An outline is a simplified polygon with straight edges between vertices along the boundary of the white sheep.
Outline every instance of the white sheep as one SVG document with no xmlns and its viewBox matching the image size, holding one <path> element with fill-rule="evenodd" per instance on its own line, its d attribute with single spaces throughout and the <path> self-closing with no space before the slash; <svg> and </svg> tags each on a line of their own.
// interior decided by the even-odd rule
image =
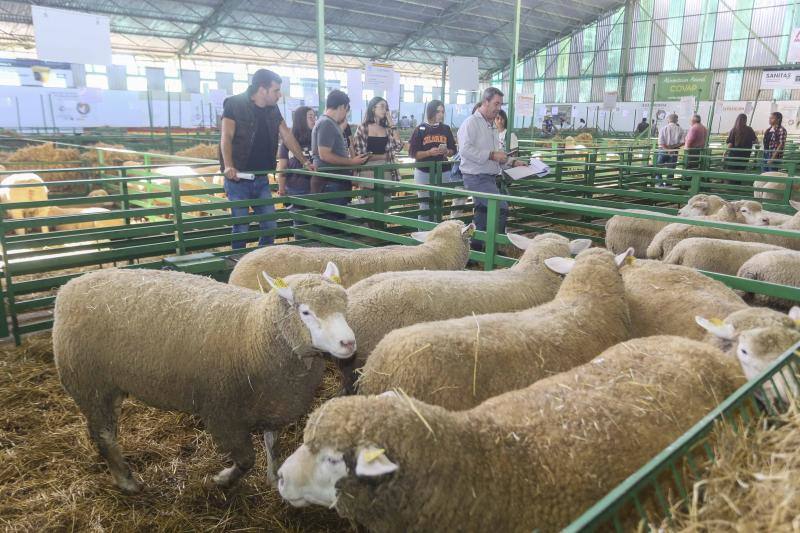
<svg viewBox="0 0 800 533">
<path fill-rule="evenodd" d="M 331 400 L 312 413 L 305 427 L 304 444 L 280 466 L 278 487 L 282 497 L 293 506 L 323 505 L 371 531 L 392 532 L 416 531 L 505 532 L 559 531 L 705 416 L 744 382 L 737 364 L 707 344 L 678 337 L 659 336 L 628 341 L 609 348 L 588 363 L 540 381 L 524 389 L 497 396 L 468 411 L 454 412 L 398 394 L 342 397 Z"/>
<path fill-rule="evenodd" d="M 679 242 L 667 255 L 664 259 L 664 263 L 687 266 L 701 270 L 736 276 L 742 265 L 752 257 L 766 251 L 785 250 L 781 247 L 762 243 L 733 241 L 720 239 L 698 238 L 689 238 Z"/>
<path fill-rule="evenodd" d="M 747 379 L 752 380 L 756 379 L 782 355 L 788 350 L 800 342 L 800 307 L 793 307 L 787 315 L 763 308 L 754 308 L 736 313 L 728 317 L 724 321 L 697 316 L 696 320 L 699 325 L 708 331 L 711 343 L 721 347 L 737 358 Z M 791 367 L 787 366 L 765 383 L 763 387 L 767 396 L 766 401 L 773 404 L 781 402 L 785 405 L 792 403 L 792 399 L 798 396 L 798 379 Z"/>
<path fill-rule="evenodd" d="M 292 245 L 276 245 L 255 249 L 241 258 L 230 275 L 229 283 L 258 291 L 260 272 L 265 271 L 281 276 L 297 273 L 319 271 L 329 261 L 335 262 L 344 271 L 342 282 L 345 287 L 350 287 L 355 283 L 372 275 L 384 272 L 426 269 L 431 270 L 459 270 L 465 267 L 470 251 L 470 240 L 475 228 L 474 224 L 467 225 L 457 220 L 442 222 L 429 232 L 416 232 L 411 236 L 423 243 L 416 246 L 395 245 L 371 248 L 351 249 L 320 247 L 304 247 Z"/>
<path fill-rule="evenodd" d="M 754 190 L 754 197 L 759 199 L 772 200 L 783 200 L 783 197 L 786 184 L 783 182 L 777 182 L 758 180 L 753 182 L 754 189 L 768 189 L 763 191 Z M 788 178 L 788 173 L 777 171 L 769 171 L 761 173 L 761 176 L 784 178 Z M 800 191 L 800 180 L 795 180 L 792 189 L 792 199 L 796 196 L 797 191 Z"/>
<path fill-rule="evenodd" d="M 323 275 L 303 274 L 281 280 L 263 276 L 273 290 L 265 294 L 220 283 L 205 277 L 169 271 L 105 269 L 83 275 L 62 286 L 56 298 L 53 337 L 54 360 L 62 383 L 87 419 L 90 436 L 107 462 L 115 483 L 126 493 L 139 490 L 115 440 L 121 400 L 128 394 L 153 407 L 191 413 L 201 418 L 220 449 L 230 455 L 234 464 L 213 478 L 222 487 L 231 486 L 254 465 L 251 431 L 264 429 L 268 455 L 268 475 L 274 477 L 273 447 L 278 430 L 307 413 L 326 366 L 317 351 L 327 352 L 337 358 L 349 358 L 355 350 L 355 338 L 345 319 L 347 292 L 336 281 L 340 274 L 331 262 Z"/>
<path fill-rule="evenodd" d="M 655 236 L 647 250 L 647 257 L 653 259 L 662 259 L 681 241 L 689 238 L 696 237 L 752 242 L 756 242 L 800 250 L 800 237 L 787 237 L 747 231 L 730 230 L 705 226 L 698 226 L 679 223 L 674 223 L 667 226 Z M 787 221 L 773 228 L 796 231 L 800 229 L 800 213 L 796 213 Z M 800 202 L 789 201 L 794 209 L 800 209 Z"/>
<path fill-rule="evenodd" d="M 606 232 L 605 239 L 606 247 L 614 253 L 620 253 L 630 247 L 634 248 L 636 257 L 642 258 L 646 257 L 647 248 L 655 236 L 670 223 L 667 222 L 616 215 L 607 220 L 605 228 Z M 767 225 L 760 213 L 760 204 L 751 201 L 744 210 L 740 209 L 743 202 L 730 203 L 717 196 L 701 194 L 692 197 L 685 206 L 678 211 L 677 216 L 690 218 L 737 222 L 758 225 Z M 632 209 L 628 212 L 648 214 L 661 214 L 653 211 L 637 209 Z M 754 212 L 752 203 L 758 206 L 758 212 Z"/>
<path fill-rule="evenodd" d="M 567 275 L 553 301 L 523 311 L 477 315 L 448 320 L 422 323 L 392 331 L 383 338 L 368 357 L 359 381 L 359 393 L 372 394 L 398 388 L 418 399 L 450 409 L 467 409 L 501 393 L 525 387 L 538 380 L 584 363 L 606 348 L 630 337 L 630 317 L 618 265 L 624 262 L 631 250 L 615 258 L 608 250 L 594 248 L 581 252 L 575 260 L 559 257 L 544 259 L 547 266 L 556 272 Z"/>
<path fill-rule="evenodd" d="M 800 287 L 800 252 L 792 250 L 778 249 L 763 252 L 753 256 L 741 265 L 736 275 L 742 278 L 795 287 Z M 748 292 L 744 292 L 744 300 L 752 305 L 768 306 L 786 310 L 797 302 L 774 296 L 770 296 Z"/>
<path fill-rule="evenodd" d="M 635 259 L 621 269 L 622 278 L 625 284 L 626 299 L 630 310 L 632 334 L 632 338 L 656 335 L 675 335 L 700 340 L 704 338 L 705 332 L 695 322 L 693 318 L 696 314 L 711 316 L 726 316 L 747 306 L 737 294 L 723 283 L 708 277 L 689 267 L 667 264 L 657 261 Z"/>
<path fill-rule="evenodd" d="M 517 263 L 510 268 L 491 271 L 434 271 L 426 270 L 391 272 L 374 275 L 355 284 L 348 289 L 348 322 L 355 332 L 358 346 L 356 357 L 340 366 L 345 373 L 346 387 L 350 389 L 353 371 L 362 366 L 375 346 L 390 331 L 420 323 L 479 314 L 519 311 L 550 301 L 556 295 L 562 278 L 546 267 L 543 261 L 551 257 L 566 257 L 580 252 L 592 245 L 589 239 L 570 240 L 557 234 L 545 233 L 532 239 L 519 235 L 507 234 L 513 245 L 525 251 Z"/>
<path fill-rule="evenodd" d="M 92 220 L 81 222 L 61 223 L 55 225 L 56 230 L 61 231 L 112 227 L 120 225 L 124 223 L 124 219 L 103 219 L 101 220 Z M 57 206 L 48 206 L 46 215 L 51 217 L 110 213 L 110 210 L 102 207 L 76 208 L 64 208 Z"/>
<path fill-rule="evenodd" d="M 0 182 L 0 203 L 38 202 L 48 200 L 48 190 L 43 181 L 39 176 L 33 173 L 20 173 L 7 176 Z M 47 216 L 48 206 L 10 209 L 5 210 L 9 218 L 13 219 L 38 218 Z M 17 228 L 13 231 L 18 235 L 25 235 L 25 228 Z M 13 185 L 24 185 L 31 183 L 31 187 L 9 187 Z M 41 232 L 48 232 L 49 228 L 42 226 Z"/>
</svg>

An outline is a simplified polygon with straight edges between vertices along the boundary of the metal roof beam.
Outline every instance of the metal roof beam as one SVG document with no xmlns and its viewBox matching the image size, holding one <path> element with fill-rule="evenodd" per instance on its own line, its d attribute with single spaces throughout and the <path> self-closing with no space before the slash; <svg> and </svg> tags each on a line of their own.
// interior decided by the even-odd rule
<svg viewBox="0 0 800 533">
<path fill-rule="evenodd" d="M 183 47 L 178 51 L 178 55 L 184 55 L 192 53 L 196 48 L 206 40 L 222 21 L 230 15 L 242 2 L 242 0 L 220 0 L 219 4 L 212 11 L 199 25 L 197 29 L 188 37 Z"/>
</svg>

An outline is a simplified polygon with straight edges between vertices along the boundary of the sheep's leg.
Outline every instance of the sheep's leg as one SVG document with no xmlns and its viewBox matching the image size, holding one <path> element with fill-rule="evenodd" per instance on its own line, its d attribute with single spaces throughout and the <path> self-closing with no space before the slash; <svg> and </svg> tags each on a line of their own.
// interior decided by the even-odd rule
<svg viewBox="0 0 800 533">
<path fill-rule="evenodd" d="M 104 399 L 88 408 L 82 405 L 82 409 L 87 419 L 90 436 L 97 446 L 100 453 L 107 463 L 110 472 L 116 484 L 123 492 L 131 494 L 141 490 L 138 484 L 133 478 L 130 469 L 123 457 L 117 442 L 117 425 L 122 398 L 121 396 L 108 394 Z"/>
<path fill-rule="evenodd" d="M 233 485 L 254 466 L 255 455 L 249 431 L 245 429 L 231 428 L 224 425 L 218 426 L 212 423 L 208 423 L 209 430 L 219 449 L 229 455 L 233 461 L 233 466 L 223 469 L 213 477 L 213 481 L 222 488 L 227 488 Z"/>
<path fill-rule="evenodd" d="M 277 471 L 276 458 L 278 447 L 278 439 L 279 433 L 276 431 L 264 431 L 263 436 L 267 461 L 267 476 L 268 480 L 272 485 L 277 486 Z"/>
</svg>

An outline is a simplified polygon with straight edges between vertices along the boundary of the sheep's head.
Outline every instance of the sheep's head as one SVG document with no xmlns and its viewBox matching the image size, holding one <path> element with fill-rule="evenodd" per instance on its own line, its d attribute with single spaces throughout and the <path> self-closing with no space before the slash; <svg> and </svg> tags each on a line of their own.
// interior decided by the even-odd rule
<svg viewBox="0 0 800 533">
<path fill-rule="evenodd" d="M 744 200 L 736 201 L 731 204 L 736 211 L 738 216 L 741 217 L 745 224 L 760 226 L 766 226 L 770 224 L 769 217 L 764 214 L 762 204 L 756 201 Z"/>
<path fill-rule="evenodd" d="M 335 264 L 329 262 L 323 275 L 302 274 L 290 276 L 285 279 L 270 277 L 266 272 L 262 274 L 267 283 L 276 294 L 281 306 L 279 326 L 282 335 L 297 354 L 302 357 L 316 350 L 329 353 L 336 358 L 346 359 L 352 356 L 356 348 L 355 336 L 345 319 L 345 312 L 347 304 L 347 293 L 342 286 L 338 269 Z"/>
<path fill-rule="evenodd" d="M 537 235 L 532 238 L 517 234 L 507 233 L 506 235 L 512 245 L 521 250 L 526 251 L 532 248 L 532 245 L 549 241 L 557 241 L 568 245 L 570 255 L 576 255 L 590 247 L 593 242 L 589 239 L 576 239 L 571 241 L 561 235 L 553 233 L 545 233 Z"/>
<path fill-rule="evenodd" d="M 748 379 L 752 379 L 780 355 L 800 339 L 800 307 L 793 307 L 788 315 L 765 308 L 748 308 L 733 313 L 724 320 L 695 317 L 696 322 L 710 334 L 707 340 L 725 352 L 738 358 Z"/>
<path fill-rule="evenodd" d="M 469 250 L 470 240 L 475 231 L 475 225 L 472 223 L 466 226 L 462 221 L 456 220 L 448 220 L 439 224 L 433 229 L 429 231 L 412 232 L 411 237 L 421 242 L 433 244 L 459 242 L 463 243 L 467 251 Z"/>
<path fill-rule="evenodd" d="M 678 211 L 678 215 L 686 217 L 703 216 L 713 215 L 727 204 L 725 200 L 718 196 L 714 195 L 699 194 L 690 198 L 686 205 Z"/>
</svg>

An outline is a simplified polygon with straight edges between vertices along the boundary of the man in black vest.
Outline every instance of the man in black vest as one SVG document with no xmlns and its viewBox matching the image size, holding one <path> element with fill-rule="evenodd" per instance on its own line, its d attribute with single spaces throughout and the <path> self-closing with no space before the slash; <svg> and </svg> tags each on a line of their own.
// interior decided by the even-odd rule
<svg viewBox="0 0 800 533">
<path fill-rule="evenodd" d="M 297 154 L 306 169 L 313 170 L 313 165 L 302 154 L 302 149 L 283 119 L 277 104 L 281 97 L 281 78 L 271 70 L 261 69 L 254 73 L 249 87 L 245 92 L 228 98 L 224 100 L 220 147 L 220 165 L 225 177 L 224 188 L 229 200 L 234 201 L 271 198 L 267 174 L 252 176 L 254 172 L 275 172 L 279 137 L 293 154 Z M 265 215 L 274 213 L 274 205 L 231 207 L 232 217 L 247 217 L 251 208 L 254 215 Z M 261 231 L 276 229 L 277 223 L 273 220 L 261 220 L 258 225 Z M 247 222 L 233 223 L 233 234 L 248 232 L 249 226 Z M 273 236 L 260 236 L 259 246 L 273 243 Z M 240 249 L 246 247 L 246 240 L 232 241 L 232 249 Z"/>
</svg>

